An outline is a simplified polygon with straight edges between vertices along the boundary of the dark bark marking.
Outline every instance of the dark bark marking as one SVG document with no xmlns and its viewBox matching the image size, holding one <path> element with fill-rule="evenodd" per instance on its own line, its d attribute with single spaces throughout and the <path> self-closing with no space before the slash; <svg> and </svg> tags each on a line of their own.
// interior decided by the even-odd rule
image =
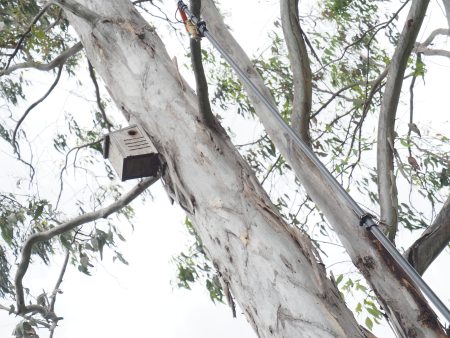
<svg viewBox="0 0 450 338">
<path fill-rule="evenodd" d="M 228 305 L 229 305 L 232 311 L 232 314 L 233 318 L 236 318 L 236 307 L 230 288 L 230 283 L 226 280 L 225 279 L 223 280 L 224 284 L 224 293 L 226 297 Z"/>
<path fill-rule="evenodd" d="M 251 310 L 249 307 L 247 307 L 244 309 L 246 317 L 250 325 L 251 325 L 258 337 L 260 337 L 259 330 L 259 329 L 258 325 L 257 325 Z"/>
<path fill-rule="evenodd" d="M 184 184 L 181 180 L 181 176 L 179 175 L 175 161 L 171 159 L 168 155 L 162 155 L 165 160 L 163 163 L 163 169 L 162 179 L 165 188 L 171 198 L 177 200 L 179 204 L 187 213 L 191 215 L 195 215 L 195 207 L 196 205 L 194 196 L 187 189 Z M 162 148 L 160 151 L 163 152 Z"/>
<path fill-rule="evenodd" d="M 291 263 L 282 255 L 280 255 L 280 258 L 284 265 L 284 266 L 290 270 L 290 272 L 295 273 L 295 271 Z"/>
<path fill-rule="evenodd" d="M 281 305 L 278 307 L 277 314 L 277 326 L 278 328 L 278 323 L 281 323 L 282 327 L 285 328 L 285 323 L 288 322 L 292 323 L 297 322 L 299 322 L 318 329 L 324 332 L 326 332 L 330 335 L 337 337 L 337 334 L 331 330 L 327 329 L 327 328 L 322 326 L 319 322 L 313 322 L 300 317 L 297 317 L 292 314 L 289 313 L 283 309 Z"/>
<path fill-rule="evenodd" d="M 233 263 L 233 259 L 230 248 L 227 246 L 225 246 L 225 249 L 227 253 L 228 259 L 230 263 Z"/>
</svg>

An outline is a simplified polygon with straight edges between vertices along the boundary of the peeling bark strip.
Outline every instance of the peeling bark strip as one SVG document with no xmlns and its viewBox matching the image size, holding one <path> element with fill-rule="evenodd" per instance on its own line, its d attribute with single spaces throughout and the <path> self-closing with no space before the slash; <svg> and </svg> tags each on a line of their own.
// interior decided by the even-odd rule
<svg viewBox="0 0 450 338">
<path fill-rule="evenodd" d="M 91 13 L 89 17 L 96 17 L 95 24 L 66 11 L 71 24 L 80 36 L 90 61 L 106 84 L 113 100 L 149 133 L 155 146 L 167 164 L 166 181 L 175 198 L 187 208 L 205 247 L 236 300 L 243 309 L 260 337 L 367 337 L 343 302 L 336 287 L 326 276 L 324 268 L 316 260 L 308 238 L 300 233 L 293 235 L 257 181 L 252 171 L 235 149 L 222 129 L 212 130 L 204 124 L 197 109 L 196 97 L 191 89 L 182 90 L 174 64 L 166 53 L 163 43 L 127 0 L 106 1 L 80 0 L 74 8 L 80 13 Z M 283 317 L 283 325 L 279 325 L 278 308 L 287 316 Z"/>
<path fill-rule="evenodd" d="M 372 244 L 372 238 L 368 232 L 357 226 L 359 220 L 349 205 L 341 199 L 339 194 L 330 187 L 315 166 L 310 162 L 305 154 L 292 147 L 292 141 L 280 132 L 277 128 L 277 122 L 269 110 L 253 95 L 252 91 L 247 89 L 256 111 L 272 140 L 277 147 L 293 168 L 297 176 L 309 194 L 334 227 L 341 241 L 347 250 L 355 265 L 360 261 L 361 257 L 365 257 L 363 261 L 368 261 L 366 257 L 371 257 L 369 265 L 362 270 L 365 277 L 378 296 L 380 302 L 391 320 L 395 330 L 400 337 L 445 337 L 444 331 L 436 316 L 423 296 L 412 287 L 407 277 L 403 276 L 400 269 L 376 240 Z M 208 28 L 226 51 L 240 64 L 242 69 L 246 69 L 249 77 L 266 97 L 273 101 L 267 88 L 243 50 L 232 37 L 225 25 L 222 18 L 211 0 L 203 0 L 202 15 L 208 24 Z M 420 318 L 428 318 L 421 322 Z"/>
<path fill-rule="evenodd" d="M 397 232 L 398 214 L 398 204 L 396 182 L 396 178 L 394 174 L 394 166 L 393 157 L 395 134 L 395 120 L 398 103 L 408 59 L 413 48 L 428 6 L 429 0 L 413 0 L 404 27 L 399 39 L 397 47 L 390 63 L 381 108 L 378 127 L 377 158 L 378 187 L 380 204 L 380 218 L 391 227 L 388 231 L 388 237 L 393 241 Z"/>
</svg>

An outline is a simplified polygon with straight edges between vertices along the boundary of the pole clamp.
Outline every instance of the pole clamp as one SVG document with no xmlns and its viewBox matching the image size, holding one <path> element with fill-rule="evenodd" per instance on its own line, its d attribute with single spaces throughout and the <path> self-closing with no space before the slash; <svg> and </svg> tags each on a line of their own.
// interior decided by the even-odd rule
<svg viewBox="0 0 450 338">
<path fill-rule="evenodd" d="M 373 215 L 369 213 L 363 213 L 359 218 L 359 224 L 360 226 L 364 226 L 367 230 L 370 230 L 371 227 L 377 225 L 377 221 L 373 221 L 374 217 L 375 219 L 377 218 Z M 369 220 L 372 220 L 373 224 L 369 224 L 365 223 Z"/>
</svg>

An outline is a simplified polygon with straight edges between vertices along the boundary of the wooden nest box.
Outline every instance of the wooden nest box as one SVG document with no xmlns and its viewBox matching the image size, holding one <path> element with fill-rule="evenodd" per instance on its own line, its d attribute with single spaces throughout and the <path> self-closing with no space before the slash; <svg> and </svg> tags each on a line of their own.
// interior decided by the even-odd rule
<svg viewBox="0 0 450 338">
<path fill-rule="evenodd" d="M 147 177 L 151 176 L 156 177 L 160 166 L 160 162 L 158 154 L 149 137 L 142 129 L 137 126 L 131 126 L 105 135 L 103 151 L 104 153 L 104 158 L 108 158 L 113 167 L 122 181 L 131 179 Z"/>
</svg>

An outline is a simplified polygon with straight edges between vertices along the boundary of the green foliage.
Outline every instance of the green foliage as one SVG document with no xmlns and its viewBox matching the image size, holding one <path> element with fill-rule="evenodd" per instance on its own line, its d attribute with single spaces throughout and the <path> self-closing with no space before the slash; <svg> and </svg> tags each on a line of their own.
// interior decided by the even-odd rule
<svg viewBox="0 0 450 338">
<path fill-rule="evenodd" d="M 71 35 L 68 30 L 68 23 L 61 14 L 61 10 L 56 6 L 51 6 L 32 27 L 30 24 L 40 11 L 40 6 L 34 1 L 12 0 L 14 1 L 1 1 L 0 6 L 0 10 L 2 14 L 0 21 L 2 27 L 0 37 L 0 51 L 2 56 L 0 59 L 0 69 L 4 69 L 9 64 L 28 62 L 45 63 L 49 62 L 74 43 L 75 39 Z M 22 77 L 16 78 L 0 79 L 0 96 L 15 105 L 19 102 L 19 99 L 24 99 L 24 94 Z M 78 65 L 77 58 L 72 58 L 66 65 L 67 71 L 73 74 L 73 69 Z M 19 45 L 20 37 L 24 37 L 23 42 Z"/>
<path fill-rule="evenodd" d="M 0 93 L 1 97 L 5 99 L 7 101 L 15 105 L 18 103 L 19 99 L 24 99 L 25 97 L 24 96 L 21 77 L 20 78 L 17 82 L 11 79 L 1 79 L 0 82 Z"/>
<path fill-rule="evenodd" d="M 187 217 L 185 220 L 185 225 L 189 233 L 194 239 L 194 243 L 188 248 L 186 253 L 182 252 L 173 259 L 177 267 L 177 286 L 181 288 L 190 289 L 192 284 L 199 281 L 204 282 L 212 301 L 216 301 L 223 302 L 223 291 L 220 283 L 219 278 L 207 257 L 204 251 L 202 242 L 195 230 L 191 221 Z"/>
<path fill-rule="evenodd" d="M 31 320 L 23 320 L 16 326 L 12 334 L 17 338 L 39 338 L 35 330 L 36 327 L 37 329 L 37 324 L 35 321 Z"/>
<path fill-rule="evenodd" d="M 336 282 L 342 292 L 346 295 L 352 295 L 353 298 L 359 299 L 364 298 L 357 303 L 354 309 L 355 313 L 360 317 L 365 317 L 364 323 L 369 330 L 372 330 L 374 323 L 379 324 L 383 318 L 384 314 L 379 308 L 376 304 L 376 298 L 373 292 L 368 289 L 369 288 L 362 283 L 361 279 L 354 280 L 348 276 L 344 284 L 344 275 L 340 274 L 336 280 Z"/>
</svg>

